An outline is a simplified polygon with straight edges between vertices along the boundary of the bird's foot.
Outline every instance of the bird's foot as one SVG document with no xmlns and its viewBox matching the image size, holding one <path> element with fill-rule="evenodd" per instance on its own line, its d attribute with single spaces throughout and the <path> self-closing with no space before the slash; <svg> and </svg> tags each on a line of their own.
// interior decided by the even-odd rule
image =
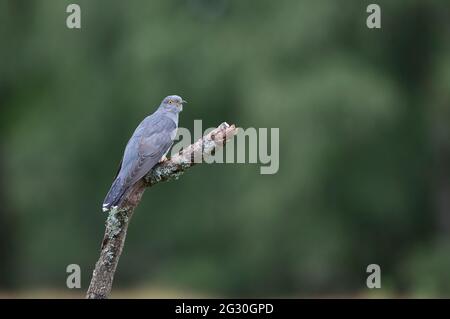
<svg viewBox="0 0 450 319">
<path fill-rule="evenodd" d="M 162 163 L 168 160 L 168 159 L 165 155 L 160 159 L 159 163 Z"/>
</svg>

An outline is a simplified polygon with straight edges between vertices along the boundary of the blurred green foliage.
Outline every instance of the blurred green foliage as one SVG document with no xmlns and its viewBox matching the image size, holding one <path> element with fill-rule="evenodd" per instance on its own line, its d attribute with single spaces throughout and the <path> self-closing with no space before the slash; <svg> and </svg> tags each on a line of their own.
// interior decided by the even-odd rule
<svg viewBox="0 0 450 319">
<path fill-rule="evenodd" d="M 449 296 L 450 172 L 450 7 L 448 1 L 376 1 L 382 8 L 382 30 L 368 30 L 365 24 L 368 1 L 296 0 L 268 1 L 207 0 L 136 1 L 51 1 L 0 0 L 0 175 L 0 290 L 47 288 L 65 289 L 66 265 L 73 263 L 81 264 L 83 288 L 87 288 L 103 234 L 105 217 L 99 207 L 110 185 L 124 147 L 135 126 L 169 94 L 178 94 L 190 101 L 181 115 L 180 125 L 192 129 L 194 119 L 203 119 L 204 129 L 226 121 L 244 127 L 280 127 L 280 169 L 277 175 L 260 175 L 257 165 L 202 165 L 191 170 L 178 181 L 159 185 L 147 192 L 132 221 L 114 285 L 118 288 L 165 286 L 223 296 L 299 296 L 367 293 L 365 266 L 376 262 L 382 269 L 382 292 L 387 294 Z M 68 30 L 65 25 L 67 4 L 74 2 L 82 7 L 82 30 Z"/>
</svg>

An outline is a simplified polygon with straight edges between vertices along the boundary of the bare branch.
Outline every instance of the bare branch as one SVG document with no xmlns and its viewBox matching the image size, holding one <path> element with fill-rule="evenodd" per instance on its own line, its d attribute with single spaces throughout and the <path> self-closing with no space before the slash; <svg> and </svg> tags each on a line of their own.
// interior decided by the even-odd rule
<svg viewBox="0 0 450 319">
<path fill-rule="evenodd" d="M 118 207 L 111 210 L 106 221 L 106 227 L 104 237 L 102 243 L 100 256 L 95 266 L 90 285 L 87 292 L 86 298 L 91 299 L 98 299 L 107 298 L 110 294 L 116 269 L 125 241 L 128 226 L 134 211 L 139 203 L 146 188 L 167 180 L 176 179 L 181 175 L 189 168 L 201 162 L 204 157 L 213 154 L 219 148 L 223 147 L 227 141 L 237 134 L 237 127 L 223 123 L 217 128 L 177 154 L 170 159 L 158 164 L 140 181 L 125 195 L 124 200 L 120 203 Z"/>
</svg>

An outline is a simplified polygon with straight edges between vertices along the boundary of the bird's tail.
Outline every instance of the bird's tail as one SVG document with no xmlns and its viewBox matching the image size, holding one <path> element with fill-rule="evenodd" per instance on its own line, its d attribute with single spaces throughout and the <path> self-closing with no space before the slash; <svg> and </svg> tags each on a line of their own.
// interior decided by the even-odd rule
<svg viewBox="0 0 450 319">
<path fill-rule="evenodd" d="M 124 186 L 120 177 L 117 177 L 114 181 L 109 191 L 104 200 L 102 207 L 103 212 L 107 212 L 108 211 L 113 207 L 118 205 L 120 201 L 126 190 Z"/>
</svg>

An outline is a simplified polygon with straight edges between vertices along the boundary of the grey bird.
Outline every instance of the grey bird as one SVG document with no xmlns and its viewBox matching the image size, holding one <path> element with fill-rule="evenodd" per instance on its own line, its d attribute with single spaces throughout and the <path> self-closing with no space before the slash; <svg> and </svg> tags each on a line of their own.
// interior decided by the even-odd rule
<svg viewBox="0 0 450 319">
<path fill-rule="evenodd" d="M 157 110 L 152 114 L 147 117 L 139 124 L 126 146 L 118 173 L 109 191 L 104 200 L 102 209 L 105 212 L 118 205 L 121 201 L 123 197 L 131 187 L 148 173 L 159 161 L 163 159 L 170 149 L 174 140 L 178 126 L 178 117 L 183 108 L 183 103 L 187 103 L 179 96 L 175 95 L 171 95 L 164 98 Z"/>
</svg>

